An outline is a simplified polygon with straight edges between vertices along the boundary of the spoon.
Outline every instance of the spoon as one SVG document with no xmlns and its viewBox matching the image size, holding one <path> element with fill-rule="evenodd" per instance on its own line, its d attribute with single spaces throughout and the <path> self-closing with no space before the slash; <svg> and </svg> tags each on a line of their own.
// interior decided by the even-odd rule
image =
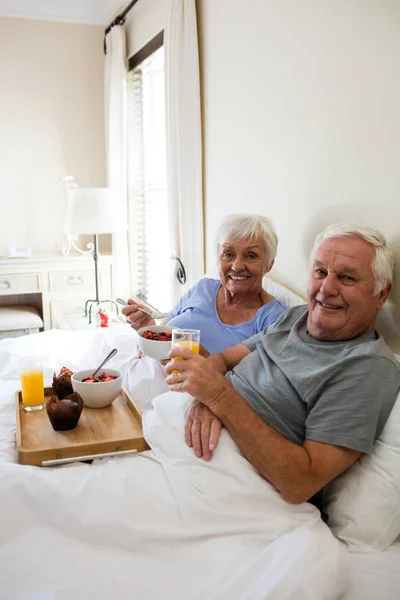
<svg viewBox="0 0 400 600">
<path fill-rule="evenodd" d="M 147 314 L 153 318 L 155 319 L 159 319 L 167 317 L 169 313 L 163 313 L 154 309 L 153 311 L 150 311 L 139 306 L 137 306 L 137 309 L 142 312 Z M 122 305 L 127 306 L 128 306 L 128 303 L 124 300 L 120 298 L 117 298 L 116 301 L 117 302 Z"/>
<path fill-rule="evenodd" d="M 93 372 L 92 377 L 95 377 L 96 375 L 105 364 L 113 357 L 118 353 L 118 349 L 116 348 L 114 348 L 106 357 L 97 369 Z"/>
</svg>

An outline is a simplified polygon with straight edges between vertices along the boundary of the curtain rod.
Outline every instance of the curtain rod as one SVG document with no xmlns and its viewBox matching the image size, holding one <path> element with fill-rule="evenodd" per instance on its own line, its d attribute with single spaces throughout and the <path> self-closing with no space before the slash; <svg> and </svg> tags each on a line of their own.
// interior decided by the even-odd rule
<svg viewBox="0 0 400 600">
<path fill-rule="evenodd" d="M 113 27 L 119 25 L 123 25 L 125 22 L 125 18 L 128 13 L 134 6 L 138 1 L 139 0 L 132 0 L 129 4 L 123 11 L 122 13 L 115 18 L 109 26 L 105 29 L 104 36 L 104 51 L 105 55 L 107 53 L 106 44 L 106 37 Z"/>
</svg>

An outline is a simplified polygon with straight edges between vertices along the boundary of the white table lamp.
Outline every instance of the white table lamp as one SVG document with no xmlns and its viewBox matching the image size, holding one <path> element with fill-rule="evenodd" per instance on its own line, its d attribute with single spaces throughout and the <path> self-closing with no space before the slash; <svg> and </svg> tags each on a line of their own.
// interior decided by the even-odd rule
<svg viewBox="0 0 400 600">
<path fill-rule="evenodd" d="M 119 231 L 124 231 L 128 228 L 126 221 L 123 217 L 121 207 L 115 199 L 113 190 L 109 188 L 70 188 L 68 195 L 67 211 L 64 228 L 64 233 L 69 234 L 92 234 L 94 237 L 93 252 L 93 256 L 95 264 L 95 279 L 96 295 L 95 299 L 87 300 L 85 304 L 85 316 L 89 315 L 89 324 L 91 321 L 91 310 L 94 303 L 98 305 L 102 302 L 110 302 L 118 308 L 113 300 L 100 300 L 99 293 L 98 270 L 98 235 L 102 234 L 115 233 Z"/>
</svg>

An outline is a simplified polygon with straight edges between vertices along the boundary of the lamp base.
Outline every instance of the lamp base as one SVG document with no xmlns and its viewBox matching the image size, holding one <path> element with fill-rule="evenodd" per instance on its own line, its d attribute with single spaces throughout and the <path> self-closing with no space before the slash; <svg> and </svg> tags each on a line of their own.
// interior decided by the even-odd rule
<svg viewBox="0 0 400 600">
<path fill-rule="evenodd" d="M 111 300 L 112 299 L 102 300 L 94 300 L 90 299 L 85 302 L 85 317 L 89 317 L 88 323 L 91 324 L 92 320 L 92 310 L 93 304 L 99 305 L 108 302 L 115 306 L 117 315 L 118 317 L 119 311 L 118 306 L 115 301 Z"/>
<path fill-rule="evenodd" d="M 89 255 L 93 253 L 94 248 L 94 244 L 90 242 L 87 245 L 88 250 L 83 250 L 77 246 L 77 242 L 78 236 L 74 235 L 66 234 L 68 245 L 63 245 L 61 252 L 64 257 L 68 257 L 72 249 L 76 250 L 79 253 L 85 255 Z"/>
</svg>

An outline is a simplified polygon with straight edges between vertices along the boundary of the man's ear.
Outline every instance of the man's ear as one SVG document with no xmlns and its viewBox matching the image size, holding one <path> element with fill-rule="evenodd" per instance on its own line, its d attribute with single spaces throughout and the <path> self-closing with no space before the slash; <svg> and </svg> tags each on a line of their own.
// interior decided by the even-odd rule
<svg viewBox="0 0 400 600">
<path fill-rule="evenodd" d="M 272 260 L 267 267 L 264 273 L 264 275 L 269 272 L 272 268 L 274 264 L 275 260 Z"/>
<path fill-rule="evenodd" d="M 392 288 L 392 284 L 388 283 L 386 287 L 378 294 L 378 298 L 377 311 L 380 311 L 383 307 L 387 300 L 390 292 Z"/>
</svg>

